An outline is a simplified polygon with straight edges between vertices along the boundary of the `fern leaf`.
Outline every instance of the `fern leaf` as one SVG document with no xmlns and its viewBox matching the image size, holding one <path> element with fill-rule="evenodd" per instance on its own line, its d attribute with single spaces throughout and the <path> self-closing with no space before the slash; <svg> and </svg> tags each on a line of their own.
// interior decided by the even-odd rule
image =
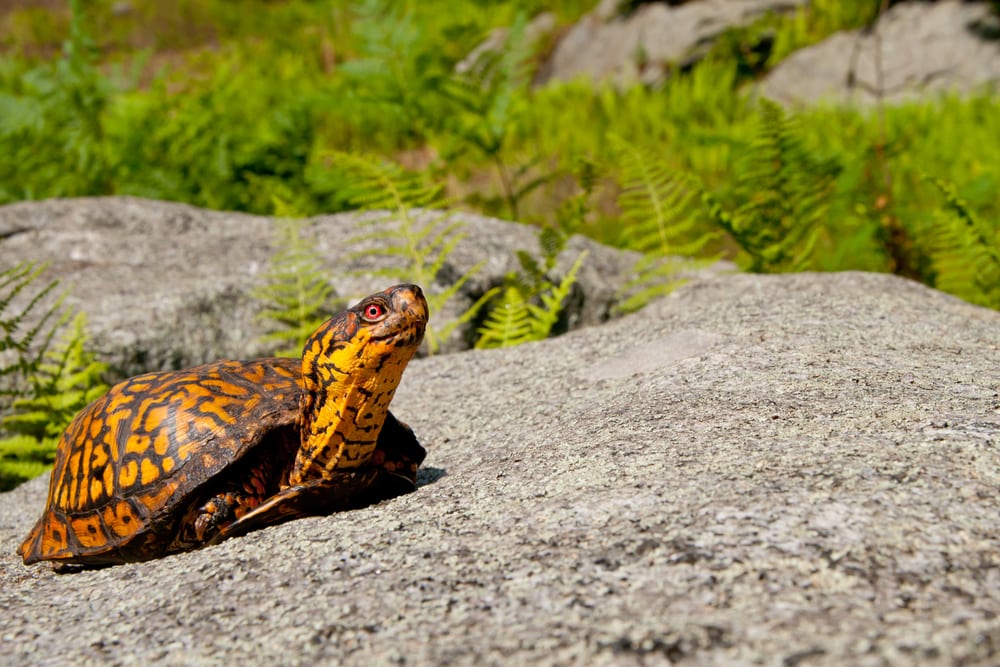
<svg viewBox="0 0 1000 667">
<path fill-rule="evenodd" d="M 935 273 L 934 286 L 977 304 L 1000 309 L 1000 241 L 997 233 L 989 229 L 958 194 L 954 185 L 945 181 L 925 176 L 945 197 L 945 207 L 936 214 L 937 221 L 928 244 Z"/>
<path fill-rule="evenodd" d="M 449 206 L 441 197 L 441 187 L 423 182 L 421 175 L 408 173 L 397 165 L 370 158 L 344 153 L 334 153 L 334 163 L 355 177 L 349 199 L 362 209 L 381 209 L 386 212 L 362 223 L 372 230 L 350 240 L 353 245 L 368 241 L 380 241 L 376 248 L 352 253 L 353 257 L 376 255 L 393 258 L 393 266 L 372 271 L 376 274 L 422 285 L 433 317 L 425 332 L 429 353 L 435 354 L 447 338 L 457 327 L 470 321 L 482 306 L 478 301 L 453 321 L 439 324 L 434 317 L 484 264 L 476 264 L 442 291 L 435 288 L 438 277 L 458 243 L 462 240 L 462 222 L 450 219 L 448 213 L 435 213 L 434 209 L 445 209 Z"/>
<path fill-rule="evenodd" d="M 749 256 L 748 270 L 758 272 L 795 271 L 810 267 L 822 223 L 828 209 L 834 181 L 841 168 L 835 161 L 818 159 L 807 150 L 793 119 L 787 115 L 778 104 L 766 99 L 761 99 L 757 134 L 747 154 L 745 168 L 739 180 L 738 192 L 744 203 L 732 214 L 724 214 L 720 205 L 713 200 L 708 203 L 709 212 L 718 225 L 726 230 Z"/>
<path fill-rule="evenodd" d="M 41 441 L 33 437 L 25 435 L 11 435 L 0 439 L 0 491 L 7 491 L 21 483 L 44 473 L 51 465 L 59 441 L 54 438 Z"/>
<path fill-rule="evenodd" d="M 58 281 L 50 281 L 32 294 L 25 304 L 12 313 L 15 299 L 26 290 L 32 289 L 46 267 L 22 262 L 0 273 L 0 361 L 0 378 L 5 382 L 0 388 L 0 396 L 10 397 L 23 395 L 25 391 L 25 381 L 38 369 L 58 327 L 65 323 L 68 313 L 62 309 L 63 295 L 56 297 L 51 304 L 43 308 L 42 304 L 56 289 Z M 24 324 L 29 316 L 37 318 L 33 326 L 25 330 Z"/>
<path fill-rule="evenodd" d="M 532 316 L 525 298 L 516 287 L 508 286 L 504 291 L 499 304 L 490 311 L 485 321 L 478 331 L 480 336 L 475 345 L 478 349 L 500 347 L 508 347 L 536 339 L 532 322 Z"/>
<path fill-rule="evenodd" d="M 12 411 L 0 421 L 0 427 L 9 434 L 32 437 L 37 441 L 39 447 L 47 452 L 50 444 L 57 439 L 79 411 L 108 389 L 102 378 L 107 369 L 107 365 L 96 360 L 93 354 L 86 349 L 86 317 L 80 312 L 73 321 L 72 326 L 63 339 L 54 349 L 47 350 L 43 361 L 29 378 L 33 394 L 17 399 L 12 403 Z"/>
<path fill-rule="evenodd" d="M 568 272 L 563 276 L 558 285 L 553 286 L 550 290 L 542 292 L 539 296 L 543 306 L 528 304 L 528 308 L 533 316 L 532 333 L 536 340 L 541 340 L 550 336 L 552 331 L 559 319 L 566 301 L 574 284 L 577 280 L 578 273 L 589 251 L 584 250 L 580 253 Z"/>
<path fill-rule="evenodd" d="M 482 295 L 467 309 L 459 316 L 443 324 L 438 330 L 438 335 L 440 340 L 447 340 L 450 336 L 458 327 L 466 325 L 476 317 L 484 306 L 500 292 L 501 287 L 493 287 L 488 290 Z M 454 284 L 455 292 L 460 287 L 464 280 Z"/>
<path fill-rule="evenodd" d="M 278 356 L 298 356 L 306 340 L 334 309 L 335 290 L 328 281 L 321 257 L 302 235 L 303 221 L 298 219 L 278 220 L 276 245 L 278 250 L 272 257 L 261 284 L 251 292 L 264 306 L 258 315 L 259 319 L 271 322 L 272 330 L 260 338 L 263 343 L 282 345 L 277 351 Z"/>
</svg>

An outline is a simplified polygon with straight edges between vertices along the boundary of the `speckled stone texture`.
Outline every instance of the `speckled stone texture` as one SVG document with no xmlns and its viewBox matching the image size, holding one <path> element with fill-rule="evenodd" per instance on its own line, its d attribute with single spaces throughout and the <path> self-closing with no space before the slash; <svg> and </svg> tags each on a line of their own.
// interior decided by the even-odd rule
<svg viewBox="0 0 1000 667">
<path fill-rule="evenodd" d="M 22 565 L 12 553 L 42 508 L 44 478 L 0 497 L 0 664 L 361 665 L 997 665 L 1000 657 L 1000 316 L 898 278 L 860 273 L 769 276 L 739 275 L 698 280 L 633 316 L 521 348 L 463 353 L 413 361 L 392 406 L 429 448 L 418 491 L 371 508 L 269 528 L 212 548 L 141 564 L 67 575 Z"/>
</svg>

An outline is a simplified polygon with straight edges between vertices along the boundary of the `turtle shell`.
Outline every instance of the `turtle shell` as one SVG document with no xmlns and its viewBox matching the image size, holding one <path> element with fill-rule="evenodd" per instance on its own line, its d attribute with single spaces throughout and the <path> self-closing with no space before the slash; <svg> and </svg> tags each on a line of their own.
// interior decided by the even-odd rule
<svg viewBox="0 0 1000 667">
<path fill-rule="evenodd" d="M 121 382 L 79 414 L 61 438 L 51 478 L 45 512 L 19 549 L 26 565 L 43 560 L 94 565 L 144 560 L 185 549 L 175 543 L 184 514 L 229 483 L 241 483 L 251 472 L 263 498 L 275 491 L 293 462 L 300 438 L 297 421 L 304 392 L 299 359 L 272 358 L 249 361 L 220 361 L 185 370 L 147 373 Z M 296 516 L 328 512 L 358 504 L 360 496 L 370 503 L 411 489 L 424 452 L 410 430 L 388 413 L 376 448 L 380 474 L 363 476 L 365 488 L 322 494 L 314 491 L 308 501 L 297 502 L 294 489 L 280 511 L 241 528 L 239 533 Z"/>
</svg>

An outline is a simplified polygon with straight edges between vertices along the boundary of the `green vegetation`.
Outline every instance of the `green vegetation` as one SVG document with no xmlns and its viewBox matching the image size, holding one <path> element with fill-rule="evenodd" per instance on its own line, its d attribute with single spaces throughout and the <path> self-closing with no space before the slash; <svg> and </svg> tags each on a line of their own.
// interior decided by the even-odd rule
<svg viewBox="0 0 1000 667">
<path fill-rule="evenodd" d="M 952 272 L 982 265 L 974 248 L 996 244 L 1000 206 L 995 195 L 1000 187 L 1000 99 L 987 96 L 918 102 L 871 111 L 818 107 L 789 114 L 748 97 L 745 85 L 792 51 L 840 29 L 868 25 L 876 16 L 878 3 L 818 1 L 790 16 L 768 16 L 721 39 L 702 63 L 670 79 L 661 89 L 597 87 L 581 82 L 531 88 L 532 73 L 552 41 L 527 39 L 526 20 L 546 6 L 565 25 L 589 9 L 591 2 L 542 3 L 523 0 L 484 3 L 315 1 L 179 2 L 136 0 L 115 14 L 110 1 L 76 2 L 66 11 L 12 10 L 0 25 L 0 201 L 92 194 L 130 194 L 268 214 L 287 208 L 302 216 L 352 209 L 355 172 L 341 167 L 345 154 L 364 164 L 391 164 L 426 184 L 446 184 L 442 197 L 455 206 L 588 235 L 603 242 L 642 251 L 650 295 L 662 291 L 680 266 L 665 257 L 732 257 L 751 271 L 859 269 L 896 272 L 954 292 L 977 303 L 995 305 L 995 299 L 976 290 L 982 280 L 952 278 Z M 941 225 L 958 200 L 978 225 L 980 245 L 951 244 L 943 261 Z M 507 27 L 505 47 L 456 67 L 494 28 Z M 658 226 L 654 248 L 644 223 Z M 937 183 L 947 184 L 955 197 L 943 197 Z"/>
<path fill-rule="evenodd" d="M 588 251 L 582 251 L 569 269 L 557 283 L 553 282 L 559 254 L 564 250 L 568 237 L 563 231 L 550 227 L 544 227 L 539 230 L 540 259 L 533 253 L 523 250 L 515 252 L 521 270 L 508 273 L 505 277 L 503 289 L 497 288 L 500 296 L 477 331 L 479 336 L 475 343 L 476 348 L 508 347 L 531 341 L 542 340 L 565 328 L 559 326 L 564 307 Z"/>
<path fill-rule="evenodd" d="M 342 153 L 333 156 L 336 166 L 349 176 L 348 199 L 358 210 L 370 210 L 374 213 L 362 223 L 372 231 L 349 240 L 356 247 L 362 247 L 354 253 L 359 257 L 385 256 L 392 260 L 393 267 L 375 270 L 376 274 L 399 281 L 411 282 L 424 287 L 432 319 L 428 324 L 425 337 L 430 354 L 436 353 L 456 328 L 472 320 L 495 292 L 490 289 L 464 312 L 442 325 L 436 323 L 433 314 L 441 312 L 446 304 L 486 262 L 481 262 L 453 280 L 441 290 L 431 290 L 454 248 L 462 238 L 462 223 L 451 219 L 450 214 L 439 212 L 448 207 L 441 198 L 441 189 L 428 183 L 418 174 L 408 172 L 393 163 L 366 159 L 352 154 Z"/>
<path fill-rule="evenodd" d="M 85 315 L 79 313 L 59 345 L 47 350 L 29 375 L 30 385 L 21 396 L 13 400 L 11 410 L 0 420 L 0 426 L 7 435 L 0 439 L 0 490 L 6 490 L 45 471 L 52 464 L 60 436 L 79 411 L 106 391 L 108 387 L 102 380 L 108 366 L 98 361 L 86 347 Z"/>
<path fill-rule="evenodd" d="M 281 219 L 277 225 L 276 247 L 261 284 L 252 293 L 265 306 L 259 317 L 271 323 L 273 330 L 263 337 L 262 343 L 280 345 L 275 352 L 278 356 L 300 357 L 307 338 L 336 310 L 334 287 L 330 284 L 320 255 L 303 235 L 304 220 L 295 218 Z"/>
</svg>

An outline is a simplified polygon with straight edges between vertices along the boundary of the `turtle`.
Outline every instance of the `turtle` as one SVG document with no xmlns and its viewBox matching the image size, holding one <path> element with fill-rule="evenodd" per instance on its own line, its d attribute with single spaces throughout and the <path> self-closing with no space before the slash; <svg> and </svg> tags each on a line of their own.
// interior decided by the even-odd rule
<svg viewBox="0 0 1000 667">
<path fill-rule="evenodd" d="M 122 381 L 81 411 L 60 437 L 44 512 L 18 550 L 25 564 L 52 560 L 60 570 L 149 560 L 209 545 L 290 519 L 359 507 L 415 490 L 417 469 L 426 454 L 410 428 L 387 411 L 403 372 L 421 342 L 428 317 L 428 305 L 419 286 L 404 283 L 371 295 L 323 323 L 306 341 L 301 359 L 265 358 L 246 361 L 218 361 L 183 370 L 150 372 Z"/>
</svg>

